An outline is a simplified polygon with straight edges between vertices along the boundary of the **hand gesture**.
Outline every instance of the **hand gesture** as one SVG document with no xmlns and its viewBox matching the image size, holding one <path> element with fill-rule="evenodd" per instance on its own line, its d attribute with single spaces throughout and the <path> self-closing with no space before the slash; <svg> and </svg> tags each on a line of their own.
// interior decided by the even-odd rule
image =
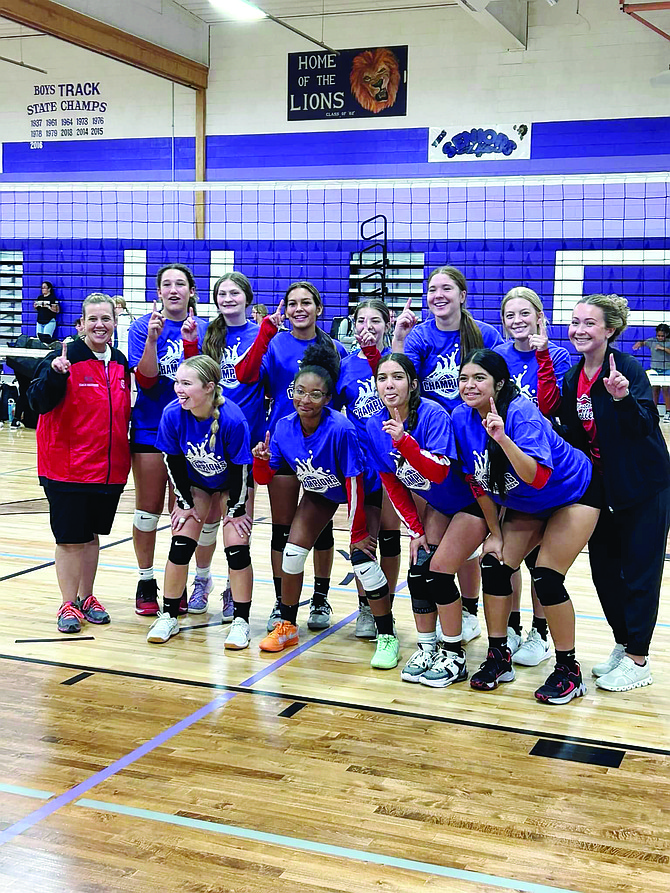
<svg viewBox="0 0 670 893">
<path fill-rule="evenodd" d="M 182 341 L 197 342 L 198 338 L 198 333 L 194 310 L 193 307 L 189 307 L 189 314 L 184 321 L 182 325 L 181 331 Z"/>
<path fill-rule="evenodd" d="M 547 332 L 546 319 L 543 313 L 539 315 L 538 326 L 538 333 L 529 337 L 529 344 L 532 350 L 543 351 L 547 349 L 549 344 Z"/>
<path fill-rule="evenodd" d="M 377 542 L 376 538 L 372 536 L 368 533 L 365 538 L 356 542 L 350 542 L 350 552 L 357 550 L 364 552 L 367 556 L 373 560 L 376 560 L 376 554 Z"/>
<path fill-rule="evenodd" d="M 161 312 L 157 310 L 157 304 L 154 300 L 152 313 L 148 323 L 148 327 L 147 340 L 152 343 L 156 343 L 162 331 L 164 324 L 164 318 Z"/>
<path fill-rule="evenodd" d="M 276 329 L 280 328 L 283 322 L 284 318 L 284 299 L 281 299 L 277 309 L 274 313 L 265 318 L 268 319 Z"/>
<path fill-rule="evenodd" d="M 201 523 L 201 520 L 197 513 L 195 507 L 184 509 L 180 508 L 176 502 L 171 513 L 171 524 L 173 535 L 181 532 L 184 525 L 189 518 L 193 518 L 197 523 Z"/>
<path fill-rule="evenodd" d="M 480 565 L 485 554 L 492 554 L 499 563 L 503 564 L 503 540 L 502 535 L 497 535 L 489 534 L 482 546 L 482 553 L 480 559 Z"/>
<path fill-rule="evenodd" d="M 400 416 L 399 411 L 396 406 L 393 410 L 393 417 L 383 422 L 382 427 L 385 433 L 390 434 L 394 442 L 400 441 L 405 432 L 403 423 Z"/>
<path fill-rule="evenodd" d="M 495 441 L 499 443 L 505 435 L 504 425 L 504 421 L 497 411 L 494 399 L 490 397 L 490 410 L 486 416 L 482 421 L 488 435 Z"/>
<path fill-rule="evenodd" d="M 224 528 L 231 523 L 238 537 L 245 539 L 249 537 L 251 533 L 253 524 L 253 519 L 245 512 L 244 516 L 232 517 L 228 515 L 224 515 L 222 522 L 222 527 Z"/>
<path fill-rule="evenodd" d="M 52 361 L 51 368 L 56 372 L 62 374 L 68 374 L 71 364 L 67 357 L 67 344 L 63 343 L 61 354 Z"/>
<path fill-rule="evenodd" d="M 410 539 L 409 549 L 410 553 L 410 562 L 412 565 L 417 564 L 419 548 L 423 547 L 428 552 L 428 545 L 425 533 L 424 535 Z"/>
<path fill-rule="evenodd" d="M 270 442 L 270 433 L 268 430 L 264 441 L 259 443 L 252 449 L 252 453 L 255 458 L 261 461 L 268 461 L 271 459 Z"/>
<path fill-rule="evenodd" d="M 418 319 L 414 313 L 410 310 L 411 302 L 411 298 L 408 298 L 405 306 L 396 321 L 394 331 L 394 340 L 403 342 L 409 333 L 417 323 Z"/>
<path fill-rule="evenodd" d="M 610 375 L 602 380 L 607 391 L 613 398 L 618 400 L 626 397 L 629 393 L 629 380 L 620 372 L 616 368 L 615 360 L 613 354 L 610 354 L 609 361 Z"/>
<path fill-rule="evenodd" d="M 363 332 L 356 334 L 356 340 L 361 348 L 371 347 L 375 346 L 376 342 L 376 338 L 374 334 L 368 330 L 363 331 Z"/>
</svg>

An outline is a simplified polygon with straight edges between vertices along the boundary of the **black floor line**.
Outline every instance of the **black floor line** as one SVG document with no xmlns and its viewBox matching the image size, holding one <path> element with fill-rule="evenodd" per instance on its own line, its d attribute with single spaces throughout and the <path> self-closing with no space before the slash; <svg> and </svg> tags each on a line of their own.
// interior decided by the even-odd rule
<svg viewBox="0 0 670 893">
<path fill-rule="evenodd" d="M 307 705 L 303 702 L 294 702 L 279 713 L 278 716 L 282 717 L 289 718 L 293 716 Z"/>
<path fill-rule="evenodd" d="M 604 748 L 591 745 L 583 745 L 541 738 L 530 751 L 529 755 L 580 763 L 605 768 L 619 768 L 625 756 L 625 749 Z"/>
<path fill-rule="evenodd" d="M 312 697 L 283 692 L 275 692 L 236 686 L 103 668 L 12 655 L 0 654 L 0 660 L 6 660 L 89 672 L 153 682 L 157 682 L 256 695 L 282 700 L 299 701 L 309 704 L 395 716 L 492 731 L 587 745 L 641 753 L 648 753 L 663 756 L 670 756 L 670 750 L 619 742 L 610 742 L 560 734 L 544 730 L 526 729 L 452 717 L 446 717 L 422 713 Z"/>
<path fill-rule="evenodd" d="M 92 641 L 96 640 L 94 636 L 79 636 L 75 634 L 67 636 L 62 635 L 57 638 L 24 639 L 16 639 L 14 644 L 47 643 L 58 643 L 71 642 Z"/>
<path fill-rule="evenodd" d="M 70 686 L 93 676 L 94 674 L 91 672 L 82 672 L 64 681 L 60 684 Z"/>
</svg>

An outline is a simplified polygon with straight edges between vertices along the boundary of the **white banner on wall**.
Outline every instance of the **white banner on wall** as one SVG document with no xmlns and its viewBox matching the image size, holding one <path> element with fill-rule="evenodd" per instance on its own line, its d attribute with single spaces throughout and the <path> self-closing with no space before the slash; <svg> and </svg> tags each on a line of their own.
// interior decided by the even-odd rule
<svg viewBox="0 0 670 893">
<path fill-rule="evenodd" d="M 103 92 L 100 81 L 75 82 L 32 85 L 30 98 L 25 107 L 29 126 L 29 133 L 32 148 L 41 148 L 43 142 L 48 141 L 99 139 L 104 137 L 108 104 Z"/>
<path fill-rule="evenodd" d="M 529 159 L 531 155 L 531 133 L 532 125 L 527 123 L 488 124 L 484 125 L 470 123 L 463 125 L 440 127 L 430 127 L 428 139 L 428 162 L 453 162 L 516 159 Z"/>
</svg>

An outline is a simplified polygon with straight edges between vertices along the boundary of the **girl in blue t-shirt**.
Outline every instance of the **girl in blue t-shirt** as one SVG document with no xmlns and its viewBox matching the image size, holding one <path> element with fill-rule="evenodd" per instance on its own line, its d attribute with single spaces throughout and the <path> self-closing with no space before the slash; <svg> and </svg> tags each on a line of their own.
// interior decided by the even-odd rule
<svg viewBox="0 0 670 893">
<path fill-rule="evenodd" d="M 536 350 L 548 350 L 554 365 L 560 388 L 565 374 L 571 365 L 568 350 L 548 341 L 546 321 L 541 300 L 535 291 L 524 286 L 516 286 L 506 293 L 501 306 L 501 317 L 504 331 L 508 339 L 494 348 L 505 360 L 511 375 L 521 395 L 538 405 L 538 364 Z M 550 657 L 547 624 L 543 609 L 531 588 L 533 608 L 533 623 L 526 639 L 522 641 L 522 629 L 520 616 L 521 576 L 520 572 L 513 577 L 514 598 L 508 626 L 508 643 L 515 663 L 526 666 L 535 666 Z M 537 550 L 524 559 L 528 570 L 532 572 Z"/>
<path fill-rule="evenodd" d="M 135 320 L 128 332 L 128 361 L 138 386 L 136 403 L 132 410 L 130 433 L 133 473 L 135 488 L 135 508 L 133 530 L 133 543 L 139 569 L 139 579 L 136 592 L 136 614 L 154 616 L 159 612 L 157 584 L 154 578 L 154 558 L 156 530 L 163 509 L 168 478 L 161 454 L 155 443 L 163 409 L 175 397 L 173 388 L 176 372 L 183 358 L 198 353 L 198 342 L 202 343 L 207 325 L 206 321 L 195 317 L 196 289 L 194 277 L 189 268 L 181 264 L 168 264 L 159 269 L 156 280 L 158 298 L 162 305 L 159 311 L 155 301 L 153 311 Z M 188 611 L 185 591 L 180 613 Z M 171 508 L 173 496 L 169 494 L 169 504 Z"/>
<path fill-rule="evenodd" d="M 236 365 L 235 372 L 239 381 L 248 384 L 261 382 L 272 399 L 272 405 L 267 425 L 272 434 L 279 419 L 293 412 L 293 384 L 295 375 L 300 369 L 305 351 L 313 344 L 323 344 L 337 349 L 341 357 L 347 353 L 339 342 L 335 342 L 316 325 L 323 312 L 323 302 L 319 292 L 311 282 L 300 281 L 290 285 L 276 312 L 263 319 L 256 340 L 241 362 Z M 279 618 L 282 556 L 299 497 L 300 483 L 293 470 L 285 465 L 280 468 L 268 488 L 272 521 L 271 558 L 276 599 L 267 624 L 268 631 L 272 631 Z M 332 523 L 328 522 L 314 546 L 314 569 L 315 589 L 310 604 L 309 629 L 326 629 L 330 624 L 331 608 L 327 598 L 333 561 L 334 545 Z M 284 319 L 284 307 L 291 326 L 291 332 L 280 328 Z"/>
<path fill-rule="evenodd" d="M 282 467 L 290 467 L 302 485 L 303 493 L 293 518 L 282 558 L 280 617 L 272 631 L 260 644 L 261 651 L 277 652 L 298 642 L 297 613 L 305 561 L 320 532 L 332 518 L 340 504 L 348 503 L 351 532 L 351 560 L 356 575 L 365 589 L 377 627 L 377 648 L 370 666 L 387 670 L 398 664 L 399 642 L 394 634 L 388 584 L 375 557 L 376 539 L 368 526 L 365 509 L 364 474 L 360 448 L 353 423 L 329 407 L 339 372 L 339 357 L 330 347 L 314 345 L 305 352 L 301 369 L 294 378 L 293 401 L 295 412 L 278 420 L 272 436 L 268 430 L 265 440 L 254 447 L 254 477 L 257 482 L 269 484 Z"/>
<path fill-rule="evenodd" d="M 418 636 L 418 648 L 408 660 L 401 673 L 402 680 L 441 688 L 467 678 L 465 655 L 462 649 L 463 614 L 460 595 L 455 583 L 455 574 L 482 542 L 486 534 L 486 524 L 469 488 L 451 464 L 457 465 L 457 450 L 449 413 L 435 402 L 420 397 L 417 373 L 407 355 L 393 353 L 379 360 L 376 373 L 377 388 L 385 408 L 383 413 L 370 419 L 367 426 L 371 447 L 370 453 L 391 501 L 410 533 L 410 567 L 407 579 Z M 441 628 L 439 647 L 436 626 L 439 613 Z"/>
<path fill-rule="evenodd" d="M 248 425 L 240 408 L 221 393 L 219 364 L 208 356 L 197 356 L 184 361 L 177 369 L 174 391 L 178 397 L 163 410 L 156 443 L 162 453 L 176 497 L 171 514 L 173 536 L 164 577 L 164 612 L 159 614 L 146 637 L 149 642 L 164 643 L 179 632 L 178 618 L 181 595 L 187 580 L 189 562 L 194 553 L 212 503 L 217 502 L 224 513 L 223 537 L 233 596 L 234 619 L 224 647 L 231 649 L 243 649 L 249 645 L 249 615 L 253 579 L 249 547 L 252 520 L 248 512 L 248 477 L 252 459 L 250 449 Z"/>
<path fill-rule="evenodd" d="M 543 703 L 564 704 L 586 692 L 574 646 L 575 625 L 574 610 L 564 583 L 565 575 L 590 537 L 598 520 L 600 500 L 599 481 L 593 478 L 590 459 L 563 440 L 532 402 L 521 396 L 503 358 L 494 351 L 478 348 L 465 358 L 458 381 L 464 403 L 452 415 L 462 466 L 486 518 L 490 533 L 484 545 L 482 563 L 482 584 L 489 639 L 488 656 L 471 680 L 472 688 L 491 691 L 501 682 L 513 681 L 514 673 L 506 633 L 512 598 L 512 576 L 525 556 L 541 544 L 532 576 L 538 598 L 544 608 L 556 650 L 556 668 L 534 695 Z M 504 520 L 500 526 L 498 506 L 505 506 Z"/>
<path fill-rule="evenodd" d="M 222 393 L 240 407 L 249 426 L 250 442 L 254 444 L 263 439 L 265 432 L 265 411 L 262 383 L 244 384 L 237 380 L 234 369 L 250 348 L 258 333 L 258 326 L 246 318 L 247 308 L 253 303 L 254 295 L 250 282 L 243 273 L 232 271 L 219 278 L 213 286 L 212 299 L 218 310 L 217 316 L 209 323 L 201 350 L 220 364 Z M 196 553 L 196 574 L 192 592 L 188 602 L 189 613 L 200 614 L 207 610 L 208 596 L 213 587 L 211 564 L 216 547 L 217 533 L 221 518 L 220 505 L 215 501 L 205 522 Z M 222 593 L 222 622 L 227 623 L 233 621 L 233 606 L 231 589 L 228 584 Z M 252 485 L 249 490 L 248 513 L 253 518 L 254 491 Z"/>
<path fill-rule="evenodd" d="M 342 361 L 333 404 L 338 408 L 343 408 L 355 427 L 365 468 L 365 503 L 369 523 L 374 532 L 379 531 L 380 564 L 388 582 L 392 602 L 397 583 L 400 566 L 401 549 L 399 519 L 381 485 L 379 475 L 370 456 L 370 446 L 366 426 L 369 419 L 383 414 L 384 408 L 378 394 L 368 356 L 371 352 L 378 357 L 389 351 L 385 344 L 390 326 L 390 310 L 381 299 L 367 299 L 358 304 L 353 314 L 356 337 L 361 347 L 359 351 L 346 355 Z M 359 611 L 355 633 L 358 638 L 375 638 L 378 632 L 362 586 L 358 583 L 359 599 Z"/>
</svg>

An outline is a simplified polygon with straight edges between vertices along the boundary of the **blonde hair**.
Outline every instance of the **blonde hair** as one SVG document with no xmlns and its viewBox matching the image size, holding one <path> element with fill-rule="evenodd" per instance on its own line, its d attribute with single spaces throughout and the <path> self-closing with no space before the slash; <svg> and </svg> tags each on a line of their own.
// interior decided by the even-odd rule
<svg viewBox="0 0 670 893">
<path fill-rule="evenodd" d="M 200 355 L 184 359 L 180 365 L 187 367 L 195 372 L 203 386 L 210 383 L 214 384 L 212 395 L 212 412 L 213 420 L 211 425 L 208 445 L 210 450 L 214 449 L 217 434 L 219 430 L 220 408 L 224 403 L 224 399 L 220 385 L 221 371 L 220 365 L 211 357 L 206 355 Z"/>
<path fill-rule="evenodd" d="M 113 298 L 108 295 L 101 293 L 92 293 L 86 297 L 82 305 L 82 320 L 84 320 L 86 316 L 86 311 L 89 306 L 107 303 L 110 305 L 113 317 L 115 314 L 115 304 Z"/>
<path fill-rule="evenodd" d="M 577 304 L 585 304 L 597 306 L 602 310 L 606 328 L 612 328 L 614 331 L 607 341 L 610 343 L 615 340 L 627 327 L 627 323 L 629 311 L 628 301 L 624 298 L 615 294 L 603 295 L 605 294 L 595 294 L 593 295 L 585 296 L 578 301 Z"/>
<path fill-rule="evenodd" d="M 507 338 L 504 322 L 504 313 L 506 304 L 513 299 L 522 299 L 528 301 L 538 315 L 544 315 L 544 310 L 541 298 L 534 290 L 524 286 L 516 286 L 509 290 L 504 297 L 501 306 L 500 312 L 503 329 L 503 333 Z"/>
</svg>

